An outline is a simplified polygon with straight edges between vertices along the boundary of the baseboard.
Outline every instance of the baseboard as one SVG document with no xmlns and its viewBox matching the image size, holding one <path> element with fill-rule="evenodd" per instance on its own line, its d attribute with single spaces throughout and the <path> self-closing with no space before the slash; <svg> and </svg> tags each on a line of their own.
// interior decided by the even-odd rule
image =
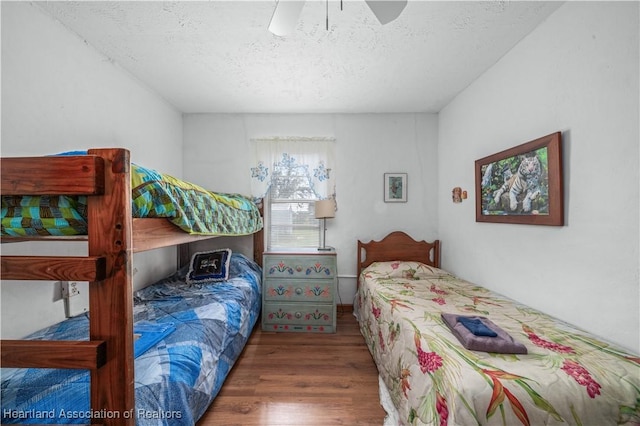
<svg viewBox="0 0 640 426">
<path fill-rule="evenodd" d="M 353 311 L 353 305 L 351 304 L 348 305 L 344 304 L 338 304 L 337 307 L 337 311 L 339 312 L 348 313 L 352 313 Z"/>
</svg>

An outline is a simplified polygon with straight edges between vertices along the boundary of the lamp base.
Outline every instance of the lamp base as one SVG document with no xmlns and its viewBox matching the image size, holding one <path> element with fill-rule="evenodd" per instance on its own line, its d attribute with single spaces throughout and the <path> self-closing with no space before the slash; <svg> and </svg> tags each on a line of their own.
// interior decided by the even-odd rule
<svg viewBox="0 0 640 426">
<path fill-rule="evenodd" d="M 324 216 L 322 219 L 322 231 L 321 238 L 322 238 L 320 242 L 321 246 L 316 249 L 319 251 L 333 251 L 334 249 L 333 247 L 327 246 L 326 245 L 326 219 Z"/>
</svg>

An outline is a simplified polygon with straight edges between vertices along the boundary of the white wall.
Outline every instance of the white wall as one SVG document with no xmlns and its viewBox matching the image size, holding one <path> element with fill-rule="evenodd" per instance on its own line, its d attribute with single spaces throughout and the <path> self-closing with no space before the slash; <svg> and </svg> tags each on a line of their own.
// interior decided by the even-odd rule
<svg viewBox="0 0 640 426">
<path fill-rule="evenodd" d="M 639 81 L 638 2 L 568 2 L 460 95 L 439 114 L 439 231 L 443 244 L 443 266 L 458 275 L 577 325 L 627 348 L 640 352 L 639 237 Z M 481 223 L 475 223 L 474 160 L 556 131 L 563 131 L 566 226 L 552 227 Z M 456 185 L 469 191 L 470 199 L 460 205 L 444 201 Z"/>
<path fill-rule="evenodd" d="M 327 244 L 336 248 L 338 255 L 338 266 L 340 278 L 340 303 L 351 305 L 355 292 L 356 256 L 357 240 L 380 239 L 392 230 L 403 230 L 416 238 L 431 240 L 437 237 L 437 116 L 427 114 L 185 114 L 184 129 L 184 167 L 186 179 L 215 190 L 250 194 L 250 139 L 268 136 L 332 136 L 336 137 L 337 175 L 337 196 L 338 210 L 335 218 L 327 221 Z M 408 203 L 383 203 L 383 176 L 385 172 L 408 172 Z"/>
<path fill-rule="evenodd" d="M 125 147 L 130 149 L 133 161 L 178 176 L 182 174 L 182 117 L 180 113 L 82 40 L 40 11 L 38 7 L 26 2 L 2 2 L 2 103 L 1 152 L 3 156 L 38 155 L 96 147 Z M 17 338 L 64 318 L 63 303 L 58 299 L 58 287 L 48 282 L 4 282 L 1 288 L 2 338 Z M 134 277 L 134 285 L 140 287 L 175 270 L 175 249 L 164 249 L 136 255 L 134 266 L 138 272 Z M 2 251 L 6 254 L 17 250 L 41 254 L 86 254 L 86 244 L 71 247 L 39 243 L 3 244 Z"/>
<path fill-rule="evenodd" d="M 65 150 L 104 146 L 129 147 L 134 161 L 217 190 L 249 193 L 249 138 L 264 136 L 336 136 L 339 161 L 338 216 L 328 223 L 327 239 L 338 251 L 342 303 L 351 303 L 354 285 L 356 240 L 379 239 L 392 230 L 401 229 L 421 239 L 442 238 L 444 268 L 561 318 L 639 352 L 639 209 L 638 2 L 568 2 L 438 115 L 421 114 L 353 114 L 299 115 L 219 114 L 187 115 L 182 123 L 181 114 L 110 61 L 27 2 L 2 2 L 2 155 L 46 154 Z M 564 131 L 566 226 L 561 228 L 474 222 L 474 160 L 558 130 Z M 61 302 L 51 303 L 56 287 L 48 283 L 4 283 L 2 287 L 2 338 L 13 338 L 58 319 L 62 314 Z M 136 255 L 136 286 L 173 271 L 173 249 Z M 387 171 L 409 173 L 409 203 L 385 204 L 382 200 L 382 174 Z M 451 188 L 461 186 L 469 192 L 469 199 L 459 205 L 451 203 Z M 16 301 L 16 287 L 26 290 L 28 304 Z M 2 251 L 14 249 L 5 244 Z"/>
</svg>

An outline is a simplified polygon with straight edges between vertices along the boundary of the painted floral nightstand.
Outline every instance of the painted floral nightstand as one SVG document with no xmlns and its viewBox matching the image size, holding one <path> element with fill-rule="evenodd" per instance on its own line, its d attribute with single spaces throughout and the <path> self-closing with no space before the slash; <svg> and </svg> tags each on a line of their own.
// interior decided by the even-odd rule
<svg viewBox="0 0 640 426">
<path fill-rule="evenodd" d="M 266 331 L 334 333 L 336 328 L 337 261 L 335 252 L 310 250 L 304 251 L 265 252 L 263 262 L 262 328 Z"/>
</svg>

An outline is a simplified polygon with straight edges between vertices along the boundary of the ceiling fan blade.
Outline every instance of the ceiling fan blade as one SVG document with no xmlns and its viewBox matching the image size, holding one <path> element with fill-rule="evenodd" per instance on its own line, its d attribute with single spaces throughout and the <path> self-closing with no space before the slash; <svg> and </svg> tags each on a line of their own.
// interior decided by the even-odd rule
<svg viewBox="0 0 640 426">
<path fill-rule="evenodd" d="M 272 33 L 279 36 L 283 36 L 291 33 L 297 25 L 299 16 L 302 8 L 305 2 L 304 0 L 278 0 L 272 17 L 268 29 Z"/>
<path fill-rule="evenodd" d="M 383 26 L 384 25 L 396 19 L 402 12 L 407 4 L 407 0 L 365 0 L 366 3 L 380 22 Z"/>
</svg>

